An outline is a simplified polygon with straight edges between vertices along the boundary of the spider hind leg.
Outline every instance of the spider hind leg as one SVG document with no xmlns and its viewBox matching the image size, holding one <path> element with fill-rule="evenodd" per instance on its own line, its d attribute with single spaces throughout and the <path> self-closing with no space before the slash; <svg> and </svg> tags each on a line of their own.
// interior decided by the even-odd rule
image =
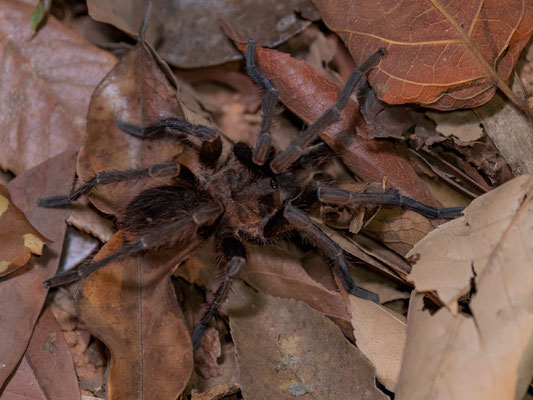
<svg viewBox="0 0 533 400">
<path fill-rule="evenodd" d="M 162 247 L 168 247 L 195 234 L 201 227 L 214 225 L 223 211 L 223 207 L 216 201 L 209 201 L 195 206 L 191 211 L 175 213 L 172 219 L 165 224 L 159 223 L 156 225 L 150 226 L 148 231 L 146 225 L 142 230 L 147 230 L 144 234 L 137 236 L 141 230 L 125 231 L 126 236 L 131 235 L 136 238 L 116 252 L 100 260 L 82 265 L 76 270 L 58 274 L 43 283 L 47 288 L 65 285 L 77 281 L 110 264 L 124 259 L 131 255 L 142 251 L 156 249 Z M 129 227 L 133 228 L 133 224 Z"/>
<path fill-rule="evenodd" d="M 222 280 L 206 310 L 192 333 L 193 349 L 197 350 L 201 343 L 204 334 L 212 320 L 217 316 L 221 307 L 227 299 L 233 281 L 244 267 L 246 263 L 246 254 L 243 242 L 234 236 L 225 236 L 219 241 L 223 256 L 223 260 L 224 274 Z"/>
</svg>

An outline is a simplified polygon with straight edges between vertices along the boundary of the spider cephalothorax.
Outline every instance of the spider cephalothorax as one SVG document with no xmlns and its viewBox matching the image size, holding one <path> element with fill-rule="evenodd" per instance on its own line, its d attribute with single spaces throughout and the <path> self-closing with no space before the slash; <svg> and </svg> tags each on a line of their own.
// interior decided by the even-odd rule
<svg viewBox="0 0 533 400">
<path fill-rule="evenodd" d="M 92 190 L 95 186 L 136 179 L 164 176 L 173 177 L 175 184 L 145 190 L 132 200 L 119 223 L 127 239 L 127 243 L 121 250 L 102 260 L 83 265 L 76 270 L 57 275 L 46 282 L 47 286 L 57 286 L 76 281 L 109 264 L 136 252 L 153 250 L 186 240 L 195 235 L 207 236 L 214 235 L 222 255 L 223 279 L 193 335 L 194 346 L 198 347 L 204 331 L 227 297 L 232 281 L 246 264 L 246 253 L 243 242 L 269 243 L 281 238 L 289 231 L 296 230 L 319 249 L 333 262 L 346 289 L 354 295 L 374 301 L 378 300 L 376 295 L 355 285 L 348 271 L 347 261 L 340 247 L 312 223 L 308 213 L 322 203 L 347 207 L 362 205 L 398 206 L 411 209 L 431 218 L 452 218 L 460 214 L 461 208 L 435 209 L 421 204 L 394 191 L 379 193 L 352 193 L 318 182 L 300 184 L 295 173 L 325 149 L 323 144 L 313 145 L 322 129 L 339 120 L 341 112 L 364 74 L 380 61 L 386 52 L 381 48 L 358 67 L 350 76 L 339 96 L 337 103 L 328 108 L 320 118 L 295 138 L 285 150 L 278 152 L 272 147 L 270 131 L 273 112 L 278 100 L 278 92 L 271 82 L 264 77 L 255 66 L 255 43 L 249 40 L 246 58 L 248 74 L 264 91 L 261 129 L 254 149 L 243 143 L 236 143 L 222 161 L 222 142 L 216 131 L 173 117 L 143 128 L 124 122 L 118 124 L 126 133 L 145 139 L 163 131 L 181 138 L 193 137 L 201 141 L 198 153 L 201 168 L 194 174 L 186 167 L 173 161 L 138 170 L 102 172 L 67 196 L 58 196 L 39 200 L 41 206 L 50 207 L 65 205 Z"/>
</svg>

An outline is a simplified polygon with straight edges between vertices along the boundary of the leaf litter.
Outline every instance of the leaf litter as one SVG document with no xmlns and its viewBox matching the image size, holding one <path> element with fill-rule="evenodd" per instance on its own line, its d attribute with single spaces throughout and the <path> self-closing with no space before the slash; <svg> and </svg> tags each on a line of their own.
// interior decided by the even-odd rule
<svg viewBox="0 0 533 400">
<path fill-rule="evenodd" d="M 396 392 L 396 398 L 423 398 L 430 386 L 436 398 L 468 389 L 485 398 L 521 398 L 531 377 L 531 357 L 527 349 L 528 318 L 527 305 L 518 318 L 496 294 L 502 292 L 493 281 L 484 286 L 486 272 L 467 270 L 453 281 L 453 291 L 448 287 L 450 266 L 434 285 L 428 272 L 429 283 L 414 280 L 415 289 L 426 294 L 425 303 L 435 314 L 422 309 L 422 295 L 412 296 L 408 314 L 406 298 L 423 259 L 425 251 L 411 251 L 412 246 L 435 227 L 426 220 L 417 220 L 402 212 L 330 209 L 313 220 L 352 256 L 352 273 L 362 286 L 378 293 L 384 304 L 379 306 L 348 296 L 331 272 L 328 263 L 301 243 L 281 244 L 278 249 L 249 246 L 249 265 L 242 277 L 247 286 L 241 283 L 196 356 L 194 372 L 189 334 L 202 312 L 201 303 L 209 300 L 217 282 L 216 251 L 206 249 L 178 267 L 177 278 L 169 276 L 187 248 L 128 258 L 95 274 L 80 284 L 75 307 L 72 287 L 58 291 L 47 302 L 63 331 L 45 343 L 52 353 L 63 336 L 71 348 L 83 398 L 181 397 L 202 400 L 249 398 L 272 398 L 273 390 L 281 390 L 279 398 L 309 397 L 318 392 L 320 399 L 335 392 L 336 398 L 386 398 L 382 391 Z M 454 193 L 468 181 L 484 188 L 470 197 L 489 192 L 512 177 L 501 173 L 506 163 L 487 165 L 499 153 L 486 141 L 491 129 L 479 113 L 483 129 L 475 142 L 443 137 L 435 131 L 419 140 L 426 160 L 415 162 L 406 145 L 411 134 L 431 125 L 420 111 L 408 107 L 394 108 L 370 96 L 370 113 L 352 99 L 342 121 L 322 134 L 322 139 L 342 154 L 345 167 L 339 169 L 328 162 L 321 172 L 330 180 L 353 183 L 359 179 L 376 182 L 378 187 L 396 187 L 423 202 L 436 205 L 450 201 L 443 193 Z M 171 76 L 149 44 L 140 43 L 130 50 L 99 85 L 89 106 L 88 133 L 78 160 L 79 185 L 101 170 L 130 168 L 185 156 L 182 144 L 166 142 L 137 143 L 115 127 L 118 119 L 144 124 L 165 116 L 184 115 L 193 122 L 205 124 L 205 111 L 195 103 L 195 92 Z M 258 65 L 275 82 L 285 105 L 306 123 L 312 121 L 338 96 L 339 75 L 329 67 L 351 70 L 354 64 L 342 60 L 343 47 L 332 50 L 335 40 L 309 29 L 309 34 L 294 37 L 283 47 L 311 62 L 314 68 L 277 51 L 258 48 Z M 211 72 L 192 70 L 182 75 L 201 91 L 201 100 L 231 140 L 252 141 L 261 121 L 257 107 L 260 94 L 248 82 L 241 91 L 238 85 L 248 79 L 236 63 Z M 143 188 L 143 184 L 119 185 L 90 197 L 96 208 L 120 218 L 125 203 Z M 478 331 L 490 327 L 486 346 L 474 348 L 470 340 L 479 332 L 467 330 L 462 354 L 451 353 L 441 329 L 479 319 Z M 92 205 L 76 206 L 69 221 L 107 242 L 113 233 Z M 283 146 L 302 128 L 289 111 L 283 111 L 274 127 L 275 144 Z M 463 354 L 473 354 L 474 362 L 487 359 L 485 376 L 467 381 L 455 373 L 471 366 L 460 362 Z M 23 361 L 4 388 L 3 398 L 21 373 L 27 373 L 24 383 L 38 382 L 50 398 L 50 387 L 42 386 L 43 367 L 27 370 Z M 18 361 L 25 353 L 20 343 L 38 339 L 30 336 L 37 317 L 29 312 L 18 345 L 9 350 Z M 448 369 L 434 372 L 429 350 L 446 359 Z M 102 257 L 123 241 L 120 230 L 97 257 Z M 509 318 L 520 327 L 512 330 L 493 315 L 491 308 L 504 310 L 497 318 Z M 519 374 L 489 375 L 505 371 L 495 360 L 503 360 L 510 369 L 520 364 Z M 492 231 L 474 241 L 490 246 L 499 240 Z M 362 381 L 355 394 L 352 375 L 339 368 L 346 363 Z M 525 162 L 511 160 L 513 172 L 527 163 L 527 146 L 520 156 Z M 519 339 L 499 349 L 502 335 L 510 333 Z M 50 194 L 67 193 L 72 179 L 64 179 L 65 188 L 51 187 Z M 0 279 L 0 297 L 5 283 L 17 278 L 19 271 Z M 487 395 L 477 382 L 493 385 L 494 391 Z M 439 243 L 433 248 L 454 255 L 454 250 Z M 34 309 L 43 307 L 42 295 L 32 300 Z M 520 39 L 513 38 L 511 53 L 515 58 Z M 485 223 L 480 211 L 469 222 Z M 421 254 L 411 258 L 414 270 L 401 255 Z M 257 359 L 260 348 L 276 349 Z M 224 89 L 220 85 L 225 78 L 235 82 Z M 502 196 L 509 200 L 515 192 L 506 189 Z M 72 378 L 74 369 L 66 367 L 64 374 Z M 444 231 L 453 222 L 439 227 L 434 234 Z M 248 303 L 235 311 L 235 301 Z M 478 101 L 491 89 L 479 96 L 464 101 Z M 527 25 L 517 35 L 528 36 Z M 369 139 L 382 131 L 384 139 Z M 439 163 L 430 158 L 438 150 Z M 103 340 L 105 347 L 86 330 Z M 8 364 L 13 372 L 17 362 Z M 425 371 L 423 378 L 413 372 Z M 196 53 L 182 52 L 187 58 Z M 454 131 L 460 136 L 461 125 Z M 454 107 L 467 103 L 456 101 Z M 157 345 L 168 344 L 164 350 Z"/>
</svg>

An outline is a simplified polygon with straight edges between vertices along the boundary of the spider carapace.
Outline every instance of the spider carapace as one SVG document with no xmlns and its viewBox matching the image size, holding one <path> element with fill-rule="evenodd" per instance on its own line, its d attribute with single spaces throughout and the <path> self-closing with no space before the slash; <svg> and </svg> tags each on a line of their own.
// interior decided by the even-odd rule
<svg viewBox="0 0 533 400">
<path fill-rule="evenodd" d="M 150 126 L 140 127 L 121 121 L 118 126 L 125 132 L 143 139 L 162 131 L 180 138 L 195 138 L 202 144 L 198 146 L 198 158 L 202 168 L 195 175 L 188 168 L 173 161 L 137 170 L 101 172 L 68 195 L 40 199 L 39 204 L 45 208 L 65 205 L 89 192 L 96 186 L 136 179 L 164 176 L 174 177 L 174 185 L 146 189 L 131 201 L 119 223 L 128 240 L 122 249 L 102 260 L 82 265 L 76 270 L 59 274 L 44 283 L 48 286 L 59 286 L 81 279 L 100 268 L 137 252 L 154 250 L 183 241 L 197 234 L 203 237 L 214 235 L 222 256 L 222 280 L 193 334 L 193 345 L 197 348 L 206 329 L 226 299 L 232 282 L 246 264 L 246 252 L 243 242 L 248 241 L 264 244 L 275 242 L 289 232 L 295 230 L 312 243 L 334 264 L 344 286 L 351 294 L 377 302 L 377 295 L 357 286 L 350 276 L 346 259 L 342 249 L 311 221 L 309 213 L 322 204 L 350 207 L 365 205 L 397 206 L 414 210 L 429 218 L 452 218 L 461 215 L 462 207 L 435 209 L 403 196 L 394 190 L 381 193 L 354 193 L 318 182 L 300 183 L 298 171 L 316 163 L 326 148 L 325 143 L 317 143 L 319 133 L 329 125 L 339 120 L 341 112 L 364 75 L 380 62 L 385 53 L 385 49 L 379 49 L 360 65 L 349 77 L 336 102 L 291 142 L 285 150 L 278 152 L 273 148 L 270 130 L 275 107 L 278 101 L 278 91 L 271 82 L 262 75 L 255 65 L 255 43 L 249 40 L 246 58 L 247 73 L 264 91 L 262 104 L 263 116 L 257 142 L 253 148 L 243 143 L 236 143 L 222 161 L 222 142 L 216 131 L 204 126 L 192 124 L 182 119 L 168 118 Z"/>
</svg>

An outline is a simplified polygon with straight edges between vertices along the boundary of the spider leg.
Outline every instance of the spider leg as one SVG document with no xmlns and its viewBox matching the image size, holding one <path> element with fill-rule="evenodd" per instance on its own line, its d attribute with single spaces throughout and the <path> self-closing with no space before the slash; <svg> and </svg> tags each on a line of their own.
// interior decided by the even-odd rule
<svg viewBox="0 0 533 400">
<path fill-rule="evenodd" d="M 233 236 L 227 236 L 222 239 L 220 243 L 225 263 L 224 277 L 207 308 L 194 330 L 192 335 L 193 347 L 195 351 L 200 346 L 202 338 L 212 319 L 218 315 L 221 306 L 227 299 L 232 282 L 246 264 L 246 253 L 243 243 L 237 238 Z"/>
<path fill-rule="evenodd" d="M 324 252 L 326 256 L 333 260 L 338 268 L 339 275 L 346 290 L 350 293 L 358 297 L 379 303 L 379 298 L 377 294 L 357 286 L 353 281 L 348 271 L 348 265 L 342 249 L 322 231 L 312 223 L 308 215 L 303 211 L 293 206 L 288 205 L 284 208 L 283 217 L 296 229 L 313 242 L 319 248 Z"/>
<path fill-rule="evenodd" d="M 414 211 L 428 218 L 439 218 L 452 219 L 461 216 L 465 207 L 454 207 L 437 209 L 420 203 L 413 199 L 402 195 L 396 190 L 391 190 L 381 193 L 355 193 L 333 187 L 322 186 L 318 188 L 317 192 L 318 200 L 323 203 L 337 205 L 358 206 L 371 205 L 400 207 Z"/>
<path fill-rule="evenodd" d="M 182 138 L 189 136 L 195 137 L 203 141 L 214 141 L 218 136 L 216 131 L 208 127 L 201 125 L 195 125 L 190 123 L 185 120 L 177 118 L 166 118 L 154 124 L 142 127 L 123 121 L 118 121 L 117 126 L 123 131 L 133 136 L 144 139 L 144 138 L 148 138 L 164 130 L 168 130 L 170 133 Z"/>
<path fill-rule="evenodd" d="M 304 153 L 306 148 L 317 138 L 320 132 L 328 126 L 340 120 L 340 114 L 348 102 L 350 96 L 361 82 L 361 78 L 369 72 L 383 57 L 386 53 L 384 48 L 380 48 L 358 66 L 356 70 L 352 72 L 341 91 L 336 104 L 328 109 L 312 124 L 307 127 L 300 135 L 295 138 L 287 148 L 275 156 L 270 165 L 272 171 L 277 174 L 285 171 Z"/>
<path fill-rule="evenodd" d="M 124 121 L 118 121 L 117 126 L 125 132 L 131 135 L 142 139 L 151 137 L 164 130 L 180 138 L 184 138 L 191 136 L 199 139 L 203 142 L 200 151 L 200 162 L 210 168 L 214 167 L 220 156 L 222 151 L 222 142 L 217 132 L 211 128 L 201 125 L 192 124 L 185 120 L 177 118 L 167 118 L 156 123 L 145 127 L 140 127 Z"/>
<path fill-rule="evenodd" d="M 138 241 L 128 244 L 118 251 L 103 259 L 80 266 L 77 270 L 61 273 L 45 281 L 44 285 L 48 288 L 69 284 L 84 278 L 88 276 L 92 273 L 110 264 L 121 260 L 131 255 L 144 250 L 148 250 L 164 246 L 169 246 L 194 234 L 199 227 L 206 226 L 213 224 L 223 211 L 222 206 L 217 202 L 212 201 L 195 208 L 192 213 L 177 218 L 169 224 L 153 230 L 140 237 Z"/>
<path fill-rule="evenodd" d="M 258 165 L 264 165 L 271 147 L 272 138 L 270 132 L 275 107 L 278 101 L 279 93 L 270 80 L 265 77 L 261 73 L 255 64 L 255 58 L 256 46 L 255 41 L 249 39 L 248 44 L 246 58 L 246 66 L 248 75 L 254 82 L 265 90 L 262 100 L 262 110 L 263 114 L 260 131 L 257 140 L 256 145 L 253 151 L 253 162 Z"/>
<path fill-rule="evenodd" d="M 61 195 L 38 199 L 38 207 L 50 208 L 67 205 L 79 198 L 80 196 L 88 194 L 92 189 L 98 186 L 143 178 L 158 177 L 174 177 L 180 175 L 181 172 L 185 172 L 186 168 L 174 162 L 169 162 L 161 164 L 157 164 L 147 168 L 118 171 L 104 171 L 97 174 L 87 182 L 73 191 L 68 195 Z"/>
</svg>

